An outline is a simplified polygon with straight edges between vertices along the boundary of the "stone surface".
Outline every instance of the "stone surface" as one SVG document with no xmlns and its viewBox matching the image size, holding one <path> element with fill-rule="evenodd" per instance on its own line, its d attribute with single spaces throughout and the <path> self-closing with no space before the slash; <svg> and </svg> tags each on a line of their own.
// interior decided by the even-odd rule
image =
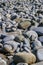
<svg viewBox="0 0 43 65">
<path fill-rule="evenodd" d="M 27 20 L 25 20 L 19 24 L 20 27 L 24 29 L 26 29 L 31 26 L 31 23 Z"/>
<path fill-rule="evenodd" d="M 26 32 L 27 35 L 30 39 L 32 41 L 36 39 L 38 39 L 38 34 L 34 31 L 31 30 Z"/>
<path fill-rule="evenodd" d="M 32 29 L 37 32 L 39 35 L 43 35 L 43 27 L 39 27 Z"/>
<path fill-rule="evenodd" d="M 43 61 L 43 48 L 39 49 L 38 48 L 37 54 L 37 58 L 38 56 L 39 61 Z"/>
<path fill-rule="evenodd" d="M 31 65 L 43 65 L 43 61 L 41 62 L 39 62 Z"/>
<path fill-rule="evenodd" d="M 16 65 L 29 65 L 26 63 L 19 63 Z"/>
<path fill-rule="evenodd" d="M 35 55 L 31 53 L 22 52 L 20 53 L 16 53 L 14 56 L 14 62 L 17 63 L 24 62 L 30 64 L 34 63 L 36 60 L 36 59 Z"/>
</svg>

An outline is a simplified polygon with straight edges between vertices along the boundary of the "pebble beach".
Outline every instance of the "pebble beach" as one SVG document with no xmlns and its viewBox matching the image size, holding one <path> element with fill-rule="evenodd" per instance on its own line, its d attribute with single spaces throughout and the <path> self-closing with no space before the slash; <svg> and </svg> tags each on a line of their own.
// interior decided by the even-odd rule
<svg viewBox="0 0 43 65">
<path fill-rule="evenodd" d="M 43 0 L 0 0 L 0 65 L 43 65 Z"/>
</svg>

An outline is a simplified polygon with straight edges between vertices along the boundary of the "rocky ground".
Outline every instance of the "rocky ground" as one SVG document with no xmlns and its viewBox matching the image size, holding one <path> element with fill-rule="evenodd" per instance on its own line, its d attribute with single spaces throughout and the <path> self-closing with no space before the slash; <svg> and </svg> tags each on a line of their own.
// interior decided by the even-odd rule
<svg viewBox="0 0 43 65">
<path fill-rule="evenodd" d="M 43 61 L 42 63 L 43 59 L 43 0 L 10 0 L 12 1 L 8 0 L 0 0 L 0 65 L 40 65 L 38 64 L 43 65 Z"/>
</svg>

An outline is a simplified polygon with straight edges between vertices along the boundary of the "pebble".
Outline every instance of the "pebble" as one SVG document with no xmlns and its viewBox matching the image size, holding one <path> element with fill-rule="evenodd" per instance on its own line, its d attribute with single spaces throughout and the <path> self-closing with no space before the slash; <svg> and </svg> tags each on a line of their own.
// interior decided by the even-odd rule
<svg viewBox="0 0 43 65">
<path fill-rule="evenodd" d="M 0 65 L 1 63 L 1 62 L 5 65 L 6 65 L 6 62 L 8 64 L 7 65 L 16 65 L 17 62 L 17 65 L 26 65 L 35 63 L 35 65 L 38 61 L 37 60 L 38 57 L 39 61 L 43 61 L 43 0 L 16 0 L 18 1 L 14 0 L 9 1 L 11 0 L 0 0 L 0 61 L 1 59 Z M 8 63 L 6 61 L 5 59 L 4 61 L 4 58 L 7 59 L 8 61 Z M 5 55 L 7 57 L 4 57 Z"/>
<path fill-rule="evenodd" d="M 43 48 L 39 49 L 38 48 L 37 54 L 37 58 L 38 56 L 39 61 L 43 61 Z"/>
<path fill-rule="evenodd" d="M 34 50 L 36 50 L 42 47 L 42 44 L 39 40 L 35 39 L 37 40 L 33 41 L 33 45 L 35 46 L 33 46 Z"/>
<path fill-rule="evenodd" d="M 31 23 L 27 20 L 25 20 L 18 25 L 19 26 L 23 29 L 26 29 L 31 26 Z"/>
<path fill-rule="evenodd" d="M 32 29 L 37 32 L 39 36 L 40 35 L 43 35 L 43 27 L 39 27 Z"/>
<path fill-rule="evenodd" d="M 12 40 L 14 40 L 15 37 L 12 35 L 8 35 L 10 36 L 6 36 L 3 40 L 5 42 Z"/>
<path fill-rule="evenodd" d="M 11 45 L 6 45 L 8 44 L 4 45 L 4 50 L 5 48 L 6 52 L 13 53 L 15 51 L 13 50 Z"/>
<path fill-rule="evenodd" d="M 14 58 L 14 62 L 17 63 L 24 62 L 28 64 L 31 64 L 35 62 L 36 60 L 36 59 L 35 55 L 31 53 L 22 52 L 20 53 L 16 53 L 13 58 Z M 18 57 L 19 57 L 19 58 L 18 59 Z"/>
<path fill-rule="evenodd" d="M 34 31 L 31 30 L 26 32 L 27 35 L 30 39 L 32 41 L 36 39 L 38 39 L 38 34 Z"/>
</svg>

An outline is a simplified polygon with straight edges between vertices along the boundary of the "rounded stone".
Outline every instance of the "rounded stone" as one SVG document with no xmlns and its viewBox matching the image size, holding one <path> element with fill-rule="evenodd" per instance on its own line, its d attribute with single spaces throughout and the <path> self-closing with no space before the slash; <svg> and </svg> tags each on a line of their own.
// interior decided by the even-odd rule
<svg viewBox="0 0 43 65">
<path fill-rule="evenodd" d="M 13 58 L 15 63 L 19 63 L 22 62 L 30 64 L 35 63 L 36 59 L 35 55 L 31 53 L 21 52 L 17 53 L 16 53 Z"/>
<path fill-rule="evenodd" d="M 6 45 L 8 44 L 4 45 L 4 48 L 6 51 L 11 53 L 14 52 L 11 45 Z"/>
<path fill-rule="evenodd" d="M 12 46 L 14 51 L 15 51 L 20 43 L 13 41 L 8 41 L 3 44 L 6 44 L 11 45 Z"/>
<path fill-rule="evenodd" d="M 22 21 L 21 24 L 20 22 L 18 26 L 20 27 L 18 28 L 26 29 L 31 26 L 31 23 L 27 20 Z"/>
<path fill-rule="evenodd" d="M 32 41 L 36 39 L 38 39 L 38 34 L 34 31 L 31 30 L 26 32 L 27 35 L 30 39 Z"/>
<path fill-rule="evenodd" d="M 38 56 L 39 61 L 43 61 L 43 48 L 39 48 L 41 49 L 38 49 L 37 54 L 37 58 Z"/>
<path fill-rule="evenodd" d="M 32 43 L 34 47 L 33 46 L 34 50 L 37 50 L 42 47 L 42 45 L 40 41 L 36 39 L 36 40 L 32 42 L 34 43 Z"/>
</svg>

